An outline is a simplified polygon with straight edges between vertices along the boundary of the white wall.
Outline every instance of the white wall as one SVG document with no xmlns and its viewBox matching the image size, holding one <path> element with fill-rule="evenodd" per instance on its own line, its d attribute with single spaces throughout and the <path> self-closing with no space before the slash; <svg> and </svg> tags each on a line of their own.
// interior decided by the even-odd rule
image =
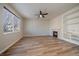
<svg viewBox="0 0 79 59">
<path fill-rule="evenodd" d="M 64 40 L 65 40 L 72 43 L 79 44 L 79 42 L 75 42 L 75 40 L 71 41 L 73 40 L 65 39 L 63 36 L 63 32 L 64 34 L 63 28 L 64 30 L 63 23 L 63 16 L 67 14 L 71 13 L 71 12 L 76 10 L 79 11 L 79 6 L 75 7 L 61 15 L 59 15 L 59 16 L 55 18 L 50 20 L 50 29 L 49 27 L 50 31 L 50 35 L 52 35 L 52 31 L 53 31 L 57 30 L 58 32 L 58 38 Z M 73 14 L 74 17 L 76 14 Z"/>
<path fill-rule="evenodd" d="M 11 10 L 11 7 L 5 4 L 0 4 L 0 53 L 4 52 L 6 49 L 7 49 L 17 41 L 23 37 L 22 30 L 23 29 L 19 30 L 21 31 L 12 33 L 4 34 L 2 29 L 3 29 L 2 25 L 3 26 L 2 24 L 3 16 L 2 17 L 3 11 L 3 6 L 6 5 L 7 7 L 8 8 L 13 12 L 19 16 L 12 8 Z M 21 19 L 21 24 L 20 24 L 22 29 L 22 21 Z"/>
<path fill-rule="evenodd" d="M 26 19 L 28 20 L 24 20 L 24 36 L 38 36 L 45 35 L 49 35 L 49 20 L 47 19 Z"/>
<path fill-rule="evenodd" d="M 72 11 L 70 10 L 74 10 L 79 7 L 74 7 L 76 8 L 73 8 L 66 12 L 61 15 L 60 15 L 57 17 L 53 19 L 25 19 L 24 22 L 24 36 L 36 36 L 47 35 L 51 35 L 52 37 L 53 31 L 56 31 L 57 29 L 58 33 L 58 38 L 63 38 L 63 16 L 68 13 Z"/>
<path fill-rule="evenodd" d="M 50 35 L 52 36 L 53 35 L 53 31 L 58 31 L 58 38 L 62 37 L 63 29 L 63 24 L 62 15 L 59 16 L 54 19 L 51 19 L 50 22 L 50 29 L 49 27 L 50 31 Z"/>
</svg>

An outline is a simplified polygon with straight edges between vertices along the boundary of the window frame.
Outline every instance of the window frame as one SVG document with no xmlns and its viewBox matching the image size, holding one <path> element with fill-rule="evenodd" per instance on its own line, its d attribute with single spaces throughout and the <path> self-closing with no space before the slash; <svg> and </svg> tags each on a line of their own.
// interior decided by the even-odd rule
<svg viewBox="0 0 79 59">
<path fill-rule="evenodd" d="M 12 23 L 11 21 L 13 29 L 11 32 L 8 32 L 4 31 L 4 26 L 3 27 L 3 32 L 4 34 L 8 34 L 18 32 L 20 32 L 20 28 L 21 30 L 20 26 L 21 20 L 18 18 L 20 17 L 18 17 L 12 12 L 4 6 L 4 9 L 7 11 L 11 14 L 12 14 Z M 18 27 L 18 30 L 14 30 L 14 24 L 15 26 L 14 22 L 14 18 L 15 16 L 18 20 L 17 27 L 18 25 L 17 29 Z M 3 24 L 4 25 L 4 21 Z M 4 15 L 3 16 L 4 18 Z"/>
</svg>

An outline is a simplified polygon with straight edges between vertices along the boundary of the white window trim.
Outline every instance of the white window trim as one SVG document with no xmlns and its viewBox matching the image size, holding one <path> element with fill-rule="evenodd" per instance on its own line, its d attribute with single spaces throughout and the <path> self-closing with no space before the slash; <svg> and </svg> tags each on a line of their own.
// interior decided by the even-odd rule
<svg viewBox="0 0 79 59">
<path fill-rule="evenodd" d="M 18 30 L 14 30 L 14 20 L 12 20 L 12 24 L 13 28 L 12 32 L 4 32 L 4 31 L 3 29 L 3 34 L 8 34 L 20 32 L 21 27 L 20 29 L 20 23 L 21 23 L 19 18 L 19 24 L 18 22 L 19 27 L 18 25 L 19 29 Z M 13 16 L 11 17 L 17 17 L 13 14 L 12 13 Z M 5 10 L 6 10 L 6 9 L 5 8 Z M 4 23 L 3 24 L 4 26 Z M 3 26 L 3 28 L 4 28 L 4 27 Z"/>
</svg>

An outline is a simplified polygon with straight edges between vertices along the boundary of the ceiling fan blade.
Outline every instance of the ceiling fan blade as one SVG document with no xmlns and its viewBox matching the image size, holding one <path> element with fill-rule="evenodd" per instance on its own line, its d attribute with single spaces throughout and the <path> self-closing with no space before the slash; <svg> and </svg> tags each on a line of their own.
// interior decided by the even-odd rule
<svg viewBox="0 0 79 59">
<path fill-rule="evenodd" d="M 42 14 L 44 15 L 48 15 L 48 13 L 44 13 L 46 14 Z"/>
<path fill-rule="evenodd" d="M 44 18 L 46 17 L 44 15 L 48 15 L 48 13 L 45 13 L 43 14 L 41 10 L 40 11 L 40 17 Z"/>
<path fill-rule="evenodd" d="M 43 18 L 46 18 L 44 17 L 46 16 L 42 15 Z"/>
<path fill-rule="evenodd" d="M 40 15 L 42 15 L 42 11 L 40 11 Z"/>
</svg>

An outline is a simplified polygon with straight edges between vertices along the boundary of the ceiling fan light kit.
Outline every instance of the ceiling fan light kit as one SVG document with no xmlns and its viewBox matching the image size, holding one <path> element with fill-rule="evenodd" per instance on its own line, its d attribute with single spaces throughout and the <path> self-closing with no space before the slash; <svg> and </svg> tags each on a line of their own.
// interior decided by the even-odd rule
<svg viewBox="0 0 79 59">
<path fill-rule="evenodd" d="M 40 15 L 40 18 L 42 18 L 42 15 Z"/>
<path fill-rule="evenodd" d="M 41 10 L 40 12 L 40 18 L 45 18 L 45 15 L 48 15 L 48 13 L 43 13 Z"/>
</svg>

